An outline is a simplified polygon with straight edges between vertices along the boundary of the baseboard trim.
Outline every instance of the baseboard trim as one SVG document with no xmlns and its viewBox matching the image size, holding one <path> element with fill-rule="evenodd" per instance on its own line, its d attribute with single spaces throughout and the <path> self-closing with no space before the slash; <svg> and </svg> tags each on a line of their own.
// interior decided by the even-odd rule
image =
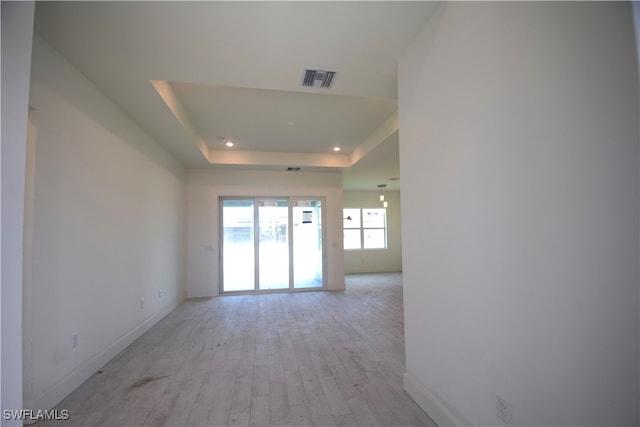
<svg viewBox="0 0 640 427">
<path fill-rule="evenodd" d="M 48 410 L 53 408 L 98 370 L 100 369 L 159 321 L 179 306 L 184 301 L 181 299 L 169 303 L 152 316 L 146 319 L 131 330 L 95 356 L 81 364 L 69 374 L 59 381 L 40 396 L 30 401 L 24 401 L 24 409 L 30 409 L 34 411 L 43 410 Z M 29 424 L 26 420 L 24 424 Z"/>
<path fill-rule="evenodd" d="M 436 423 L 440 427 L 450 426 L 461 427 L 472 425 L 461 416 L 453 414 L 442 401 L 433 394 L 412 375 L 406 372 L 403 376 L 403 383 L 404 389 L 409 395 Z"/>
</svg>

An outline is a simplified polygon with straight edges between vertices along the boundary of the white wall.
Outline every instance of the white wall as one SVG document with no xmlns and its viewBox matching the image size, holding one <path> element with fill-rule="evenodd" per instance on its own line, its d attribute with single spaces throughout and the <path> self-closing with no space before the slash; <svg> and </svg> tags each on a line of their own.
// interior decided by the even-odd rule
<svg viewBox="0 0 640 427">
<path fill-rule="evenodd" d="M 342 178 L 339 172 L 293 172 L 218 169 L 204 170 L 188 170 L 188 297 L 216 296 L 219 292 L 219 196 L 303 196 L 326 197 L 326 229 L 327 246 L 326 250 L 328 271 L 327 278 L 327 285 L 330 290 L 344 289 L 344 268 L 342 232 Z"/>
<path fill-rule="evenodd" d="M 24 190 L 29 81 L 29 76 L 34 9 L 34 2 L 1 2 L 1 93 L 2 116 L 1 147 L 1 280 L 0 305 L 1 309 L 0 396 L 2 410 L 9 409 L 17 410 L 22 408 L 22 258 L 22 240 L 24 205 Z M 9 421 L 2 418 L 1 425 L 21 425 L 20 421 Z"/>
<path fill-rule="evenodd" d="M 638 425 L 639 421 L 639 248 L 639 107 L 638 72 L 630 5 L 626 3 L 496 3 L 445 3 L 405 53 L 399 65 L 399 98 L 406 362 L 405 387 L 441 425 L 504 425 L 496 416 L 497 394 L 511 404 L 513 425 Z"/>
<path fill-rule="evenodd" d="M 396 272 L 402 271 L 402 266 L 400 202 L 400 191 L 385 191 L 385 197 L 389 204 L 387 211 L 387 250 L 345 250 L 345 273 Z M 343 195 L 344 208 L 380 208 L 379 191 L 345 191 Z"/>
<path fill-rule="evenodd" d="M 638 66 L 640 71 L 640 1 L 632 1 L 632 7 L 634 19 L 634 24 L 636 39 L 636 50 L 638 61 Z M 640 405 L 638 405 L 639 417 L 640 420 Z M 637 362 L 640 364 L 640 357 Z M 640 382 L 640 375 L 639 377 L 639 384 Z M 640 374 L 640 368 L 639 370 L 639 376 Z M 640 265 L 640 258 L 639 263 Z M 640 317 L 639 320 L 640 323 Z"/>
<path fill-rule="evenodd" d="M 33 384 L 25 384 L 25 406 L 40 409 L 49 407 L 57 402 L 184 299 L 186 287 L 186 172 L 181 165 L 136 125 L 60 55 L 36 35 L 34 39 L 30 104 L 35 110 L 35 124 L 37 128 L 33 228 L 33 248 L 29 323 L 33 327 L 24 335 L 32 344 L 31 365 L 24 368 Z M 72 336 L 79 333 L 79 346 L 72 349 Z"/>
</svg>

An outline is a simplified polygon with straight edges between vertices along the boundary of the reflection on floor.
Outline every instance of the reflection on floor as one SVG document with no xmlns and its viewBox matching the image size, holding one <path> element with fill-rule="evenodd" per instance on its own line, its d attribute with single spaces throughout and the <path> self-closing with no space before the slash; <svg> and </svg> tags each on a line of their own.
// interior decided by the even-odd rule
<svg viewBox="0 0 640 427">
<path fill-rule="evenodd" d="M 339 292 L 328 291 L 225 296 L 216 298 L 189 300 L 167 316 L 59 404 L 58 409 L 69 409 L 71 420 L 58 422 L 60 426 L 99 425 L 127 426 L 134 425 L 156 426 L 289 425 L 354 426 L 358 425 L 405 426 L 436 425 L 401 388 L 404 369 L 404 337 L 401 274 L 350 275 L 346 277 L 347 290 Z M 37 426 L 57 425 L 52 420 Z"/>
</svg>

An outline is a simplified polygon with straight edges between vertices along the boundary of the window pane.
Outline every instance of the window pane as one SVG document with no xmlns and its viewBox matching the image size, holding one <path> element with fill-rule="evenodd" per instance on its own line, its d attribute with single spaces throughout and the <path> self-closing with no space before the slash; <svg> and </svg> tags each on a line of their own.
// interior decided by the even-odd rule
<svg viewBox="0 0 640 427">
<path fill-rule="evenodd" d="M 386 248 L 385 235 L 385 229 L 364 229 L 364 249 L 382 249 Z"/>
<path fill-rule="evenodd" d="M 386 209 L 382 208 L 383 209 L 363 209 L 363 228 L 385 228 L 385 217 Z"/>
<path fill-rule="evenodd" d="M 360 228 L 361 224 L 360 217 L 360 209 L 343 209 L 343 228 Z"/>
<path fill-rule="evenodd" d="M 344 232 L 344 250 L 351 249 L 361 249 L 361 237 L 360 229 L 351 230 L 345 229 Z"/>
</svg>

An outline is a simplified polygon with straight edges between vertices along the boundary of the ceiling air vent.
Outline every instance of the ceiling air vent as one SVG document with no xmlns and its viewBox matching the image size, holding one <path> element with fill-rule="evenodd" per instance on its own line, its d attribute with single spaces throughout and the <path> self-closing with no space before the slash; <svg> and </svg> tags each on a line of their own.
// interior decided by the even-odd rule
<svg viewBox="0 0 640 427">
<path fill-rule="evenodd" d="M 323 88 L 330 88 L 333 82 L 336 73 L 335 71 L 331 71 L 315 69 L 306 69 L 303 79 L 302 86 L 306 87 Z"/>
</svg>

